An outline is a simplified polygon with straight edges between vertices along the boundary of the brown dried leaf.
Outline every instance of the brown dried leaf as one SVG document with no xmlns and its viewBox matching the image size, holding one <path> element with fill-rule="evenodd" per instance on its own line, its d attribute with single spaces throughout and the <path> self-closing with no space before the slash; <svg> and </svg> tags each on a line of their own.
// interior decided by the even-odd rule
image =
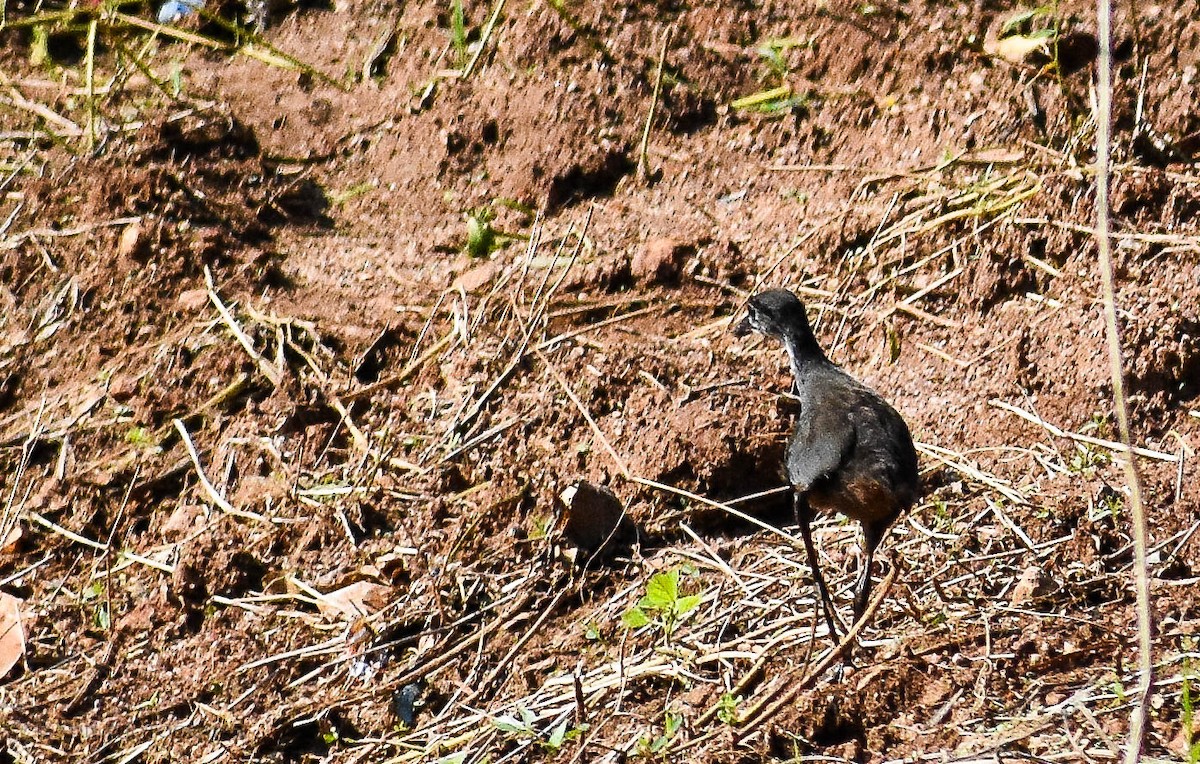
<svg viewBox="0 0 1200 764">
<path fill-rule="evenodd" d="M 0 678 L 4 677 L 21 659 L 25 651 L 25 640 L 20 610 L 21 600 L 6 593 L 0 593 Z"/>
<path fill-rule="evenodd" d="M 325 615 L 337 615 L 347 620 L 352 620 L 372 614 L 386 603 L 386 594 L 390 587 L 366 581 L 360 581 L 323 595 L 318 602 L 318 609 Z"/>
<path fill-rule="evenodd" d="M 4 538 L 0 545 L 0 554 L 6 555 L 11 554 L 15 551 L 23 535 L 23 531 L 19 525 L 15 525 Z"/>
</svg>

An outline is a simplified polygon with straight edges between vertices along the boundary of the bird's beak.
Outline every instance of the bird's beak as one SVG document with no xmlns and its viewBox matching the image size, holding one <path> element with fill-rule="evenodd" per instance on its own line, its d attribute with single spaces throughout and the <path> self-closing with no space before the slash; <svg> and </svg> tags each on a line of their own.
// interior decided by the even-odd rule
<svg viewBox="0 0 1200 764">
<path fill-rule="evenodd" d="M 733 332 L 734 336 L 739 338 L 744 337 L 750 333 L 753 329 L 752 324 L 751 326 L 749 314 L 733 327 Z"/>
</svg>

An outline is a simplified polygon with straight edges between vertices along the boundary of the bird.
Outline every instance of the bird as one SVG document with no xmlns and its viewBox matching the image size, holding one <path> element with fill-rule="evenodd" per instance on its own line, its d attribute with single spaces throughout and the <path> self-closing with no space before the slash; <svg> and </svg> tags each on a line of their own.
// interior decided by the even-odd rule
<svg viewBox="0 0 1200 764">
<path fill-rule="evenodd" d="M 916 502 L 920 489 L 918 461 L 910 430 L 902 416 L 881 396 L 830 361 L 815 337 L 801 299 L 784 288 L 757 293 L 748 299 L 746 316 L 734 329 L 736 336 L 747 336 L 752 330 L 781 340 L 788 354 L 800 409 L 786 452 L 786 473 L 791 487 L 794 513 L 832 638 L 840 638 L 835 606 L 823 578 L 811 534 L 813 512 L 839 512 L 862 525 L 864 557 L 855 587 L 853 611 L 856 622 L 865 610 L 872 585 L 871 570 L 875 552 L 891 525 Z"/>
</svg>

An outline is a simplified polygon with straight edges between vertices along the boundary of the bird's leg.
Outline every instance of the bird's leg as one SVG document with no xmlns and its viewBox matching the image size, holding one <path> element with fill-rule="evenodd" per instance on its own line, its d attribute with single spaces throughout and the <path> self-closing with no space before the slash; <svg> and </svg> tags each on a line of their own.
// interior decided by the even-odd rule
<svg viewBox="0 0 1200 764">
<path fill-rule="evenodd" d="M 840 633 L 834 613 L 833 603 L 820 570 L 818 558 L 811 536 L 811 524 L 812 514 L 806 497 L 800 491 L 793 491 L 793 501 L 795 518 L 798 525 L 807 554 L 813 578 L 818 590 L 823 610 L 830 632 L 831 637 L 835 640 L 839 639 Z"/>
<path fill-rule="evenodd" d="M 859 574 L 855 589 L 854 606 L 854 619 L 856 623 L 866 608 L 872 586 L 872 570 L 874 553 L 888 527 L 888 523 L 877 523 L 863 522 L 864 548 L 864 559 Z"/>
</svg>

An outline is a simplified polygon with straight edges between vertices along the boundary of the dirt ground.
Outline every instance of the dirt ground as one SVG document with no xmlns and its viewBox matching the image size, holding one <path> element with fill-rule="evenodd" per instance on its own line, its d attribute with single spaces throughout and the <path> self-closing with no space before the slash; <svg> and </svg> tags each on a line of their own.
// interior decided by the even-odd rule
<svg viewBox="0 0 1200 764">
<path fill-rule="evenodd" d="M 24 651 L 0 684 L 0 762 L 1005 761 L 1111 761 L 1123 756 L 1138 680 L 1129 496 L 1116 439 L 1094 226 L 1094 7 L 1069 1 L 1022 20 L 1020 6 L 994 2 L 443 3 L 343 0 L 275 9 L 261 40 L 245 43 L 212 19 L 179 21 L 193 42 L 150 30 L 154 7 L 7 4 L 0 70 L 0 592 L 17 601 Z M 1200 553 L 1200 225 L 1200 20 L 1187 2 L 1118 9 L 1114 24 L 1113 229 L 1126 381 L 1149 521 L 1154 664 L 1145 760 L 1196 761 Z M 777 285 L 800 293 L 832 358 L 894 402 L 918 440 L 925 494 L 883 543 L 879 609 L 844 672 L 818 669 L 833 645 L 817 615 L 807 567 L 782 496 L 782 453 L 794 410 L 785 355 L 776 343 L 729 332 L 749 293 Z M 566 533 L 562 491 L 582 480 L 610 488 L 636 527 L 595 554 Z M 860 555 L 856 526 L 828 516 L 814 532 L 844 619 Z M 676 580 L 678 597 L 642 598 Z M 648 625 L 627 615 L 641 600 Z"/>
</svg>

